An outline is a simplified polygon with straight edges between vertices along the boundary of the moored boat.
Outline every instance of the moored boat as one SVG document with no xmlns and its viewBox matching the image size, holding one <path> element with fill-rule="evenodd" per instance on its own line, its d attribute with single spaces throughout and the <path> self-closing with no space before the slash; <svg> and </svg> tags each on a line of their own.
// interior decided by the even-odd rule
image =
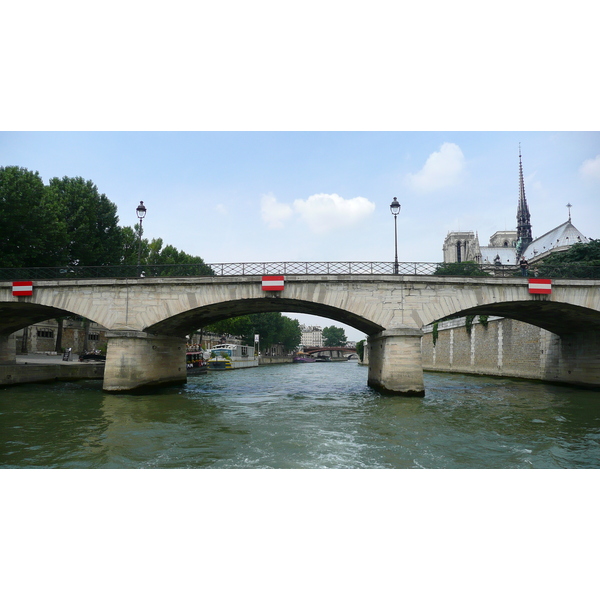
<svg viewBox="0 0 600 600">
<path fill-rule="evenodd" d="M 210 349 L 210 357 L 207 362 L 208 370 L 228 370 L 233 369 L 255 367 L 259 365 L 259 361 L 258 356 L 255 352 L 254 346 L 246 346 L 234 344 L 219 344 Z"/>
<path fill-rule="evenodd" d="M 98 350 L 94 350 L 79 354 L 79 362 L 88 361 L 105 361 L 107 357 Z"/>
<path fill-rule="evenodd" d="M 207 362 L 204 356 L 204 351 L 198 350 L 196 351 L 190 351 L 186 352 L 186 359 L 187 375 L 193 375 L 207 372 Z"/>
<path fill-rule="evenodd" d="M 307 353 L 303 352 L 297 352 L 293 357 L 292 362 L 295 363 L 309 363 L 316 362 L 316 358 L 311 355 Z"/>
</svg>

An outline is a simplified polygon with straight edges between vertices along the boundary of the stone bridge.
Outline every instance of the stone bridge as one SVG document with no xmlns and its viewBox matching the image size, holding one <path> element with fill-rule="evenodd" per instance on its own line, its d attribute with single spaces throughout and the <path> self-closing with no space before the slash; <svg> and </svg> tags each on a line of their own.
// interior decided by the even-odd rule
<svg viewBox="0 0 600 600">
<path fill-rule="evenodd" d="M 385 392 L 410 395 L 424 395 L 421 355 L 422 326 L 446 317 L 483 314 L 507 317 L 527 322 L 552 332 L 561 338 L 562 381 L 600 387 L 600 280 L 554 280 L 551 294 L 539 295 L 529 293 L 527 279 L 515 277 L 493 278 L 442 277 L 415 275 L 286 275 L 283 291 L 263 291 L 259 275 L 224 277 L 56 279 L 34 281 L 32 296 L 13 296 L 11 282 L 0 282 L 0 362 L 15 362 L 14 331 L 46 319 L 78 314 L 109 329 L 104 389 L 108 391 L 125 391 L 165 383 L 186 381 L 185 335 L 208 324 L 230 317 L 263 312 L 296 312 L 328 317 L 366 333 L 369 359 L 368 385 Z M 578 361 L 586 363 L 584 369 L 576 368 Z"/>
<path fill-rule="evenodd" d="M 316 355 L 319 357 L 325 357 L 334 361 L 339 360 L 348 360 L 350 356 L 358 357 L 356 348 L 337 346 L 339 347 L 312 347 L 304 348 L 304 353 L 311 355 Z"/>
</svg>

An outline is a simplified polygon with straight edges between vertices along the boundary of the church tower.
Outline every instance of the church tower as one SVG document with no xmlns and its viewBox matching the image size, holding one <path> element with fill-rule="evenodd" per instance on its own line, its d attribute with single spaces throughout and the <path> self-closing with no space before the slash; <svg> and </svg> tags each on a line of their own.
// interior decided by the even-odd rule
<svg viewBox="0 0 600 600">
<path fill-rule="evenodd" d="M 530 215 L 525 194 L 523 173 L 521 151 L 519 144 L 519 201 L 517 215 L 517 258 L 524 253 L 527 247 L 533 240 L 530 219 Z"/>
</svg>

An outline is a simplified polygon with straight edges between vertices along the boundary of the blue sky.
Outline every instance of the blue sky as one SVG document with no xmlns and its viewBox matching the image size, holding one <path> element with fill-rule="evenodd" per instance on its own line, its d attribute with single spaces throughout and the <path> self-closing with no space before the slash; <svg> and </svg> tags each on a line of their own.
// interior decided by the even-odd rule
<svg viewBox="0 0 600 600">
<path fill-rule="evenodd" d="M 388 206 L 395 195 L 403 207 L 398 218 L 398 252 L 400 261 L 436 262 L 442 260 L 442 243 L 448 230 L 475 230 L 484 244 L 497 229 L 515 229 L 518 194 L 519 143 L 521 147 L 526 191 L 534 235 L 538 236 L 568 219 L 566 204 L 571 203 L 573 223 L 589 238 L 600 237 L 600 134 L 596 132 L 26 132 L 6 131 L 0 134 L 0 164 L 37 169 L 46 183 L 51 177 L 80 176 L 93 181 L 117 206 L 121 226 L 136 224 L 135 208 L 141 200 L 147 207 L 144 236 L 159 238 L 210 263 L 266 261 L 392 261 L 394 257 L 394 222 Z M 304 322 L 329 324 L 320 318 L 299 319 Z"/>
<path fill-rule="evenodd" d="M 399 261 L 440 262 L 443 240 L 448 230 L 477 230 L 483 244 L 495 230 L 515 228 L 518 196 L 518 152 L 521 143 L 526 191 L 535 237 L 568 219 L 566 205 L 571 202 L 574 223 L 589 237 L 600 236 L 600 134 L 583 132 L 404 132 L 0 132 L 0 164 L 37 169 L 46 183 L 51 177 L 80 176 L 93 181 L 117 206 L 121 226 L 136 224 L 135 208 L 143 200 L 148 210 L 143 233 L 211 262 L 394 260 L 394 222 L 388 206 L 395 195 L 403 207 L 398 218 Z"/>
</svg>

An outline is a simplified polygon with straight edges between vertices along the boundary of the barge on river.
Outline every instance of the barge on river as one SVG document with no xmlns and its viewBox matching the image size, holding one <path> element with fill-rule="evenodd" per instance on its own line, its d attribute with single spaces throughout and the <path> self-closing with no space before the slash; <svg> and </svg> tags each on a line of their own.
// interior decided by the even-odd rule
<svg viewBox="0 0 600 600">
<path fill-rule="evenodd" d="M 221 370 L 225 370 L 254 367 L 259 366 L 259 358 L 254 346 L 246 346 L 234 344 L 219 344 L 210 349 L 210 357 L 207 362 L 208 371 Z"/>
<path fill-rule="evenodd" d="M 208 372 L 207 371 L 207 363 L 204 352 L 200 350 L 186 352 L 186 359 L 187 375 L 194 375 Z"/>
<path fill-rule="evenodd" d="M 316 362 L 316 358 L 310 354 L 303 352 L 297 352 L 293 357 L 293 363 L 309 363 Z"/>
</svg>

